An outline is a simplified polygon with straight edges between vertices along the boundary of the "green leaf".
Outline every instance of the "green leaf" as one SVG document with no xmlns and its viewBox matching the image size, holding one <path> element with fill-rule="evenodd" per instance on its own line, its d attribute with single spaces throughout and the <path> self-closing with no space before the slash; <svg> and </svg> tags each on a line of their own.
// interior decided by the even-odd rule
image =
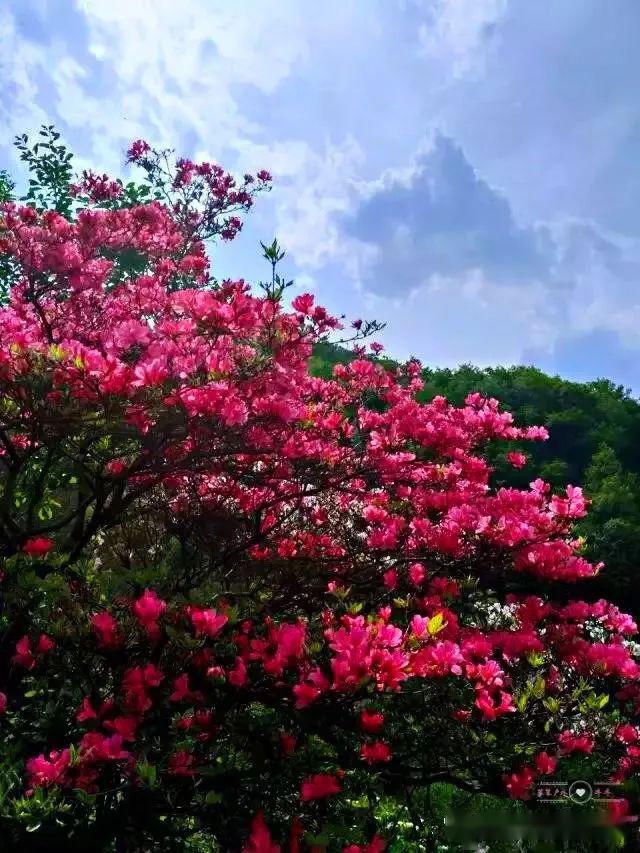
<svg viewBox="0 0 640 853">
<path fill-rule="evenodd" d="M 621 830 L 616 827 L 612 827 L 610 831 L 611 836 L 611 840 L 614 846 L 619 849 L 623 849 L 626 845 L 626 839 L 624 834 Z"/>
<path fill-rule="evenodd" d="M 442 612 L 439 613 L 430 618 L 427 624 L 427 630 L 430 635 L 434 635 L 443 629 L 444 625 L 444 616 Z"/>
<path fill-rule="evenodd" d="M 546 686 L 544 678 L 542 676 L 538 676 L 535 681 L 531 689 L 531 695 L 537 699 L 541 699 L 544 695 L 546 691 Z"/>
<path fill-rule="evenodd" d="M 137 765 L 137 773 L 141 780 L 151 788 L 155 785 L 157 778 L 157 770 L 156 766 L 145 762 L 139 762 Z"/>
</svg>

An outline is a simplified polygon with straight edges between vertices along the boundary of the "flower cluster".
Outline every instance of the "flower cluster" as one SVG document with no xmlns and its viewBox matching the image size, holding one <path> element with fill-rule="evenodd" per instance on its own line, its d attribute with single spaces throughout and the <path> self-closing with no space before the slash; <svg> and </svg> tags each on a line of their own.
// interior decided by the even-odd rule
<svg viewBox="0 0 640 853">
<path fill-rule="evenodd" d="M 380 800 L 406 786 L 423 787 L 440 778 L 525 798 L 535 780 L 582 756 L 599 755 L 613 779 L 628 778 L 640 764 L 637 729 L 626 717 L 640 709 L 640 675 L 633 620 L 606 601 L 552 603 L 526 588 L 537 581 L 577 582 L 600 571 L 584 559 L 571 525 L 586 513 L 587 501 L 577 486 L 557 495 L 539 478 L 526 489 L 494 488 L 486 443 L 545 441 L 543 427 L 518 427 L 497 401 L 472 393 L 460 407 L 440 397 L 422 403 L 420 365 L 389 368 L 359 348 L 324 380 L 310 370 L 313 347 L 341 325 L 308 294 L 299 294 L 288 309 L 281 293 L 255 291 L 245 282 L 212 280 L 203 240 L 234 237 L 255 190 L 270 183 L 266 171 L 237 182 L 216 165 L 181 159 L 169 175 L 158 152 L 139 140 L 127 154 L 174 202 L 125 202 L 121 184 L 86 172 L 75 193 L 85 203 L 72 218 L 9 202 L 0 210 L 0 251 L 19 271 L 7 305 L 0 308 L 0 513 L 7 634 L 14 650 L 11 664 L 0 671 L 2 726 L 11 724 L 27 792 L 35 810 L 52 797 L 67 797 L 62 824 L 71 833 L 94 825 L 77 790 L 100 797 L 114 817 L 148 809 L 162 815 L 200 814 L 220 847 L 254 852 L 296 848 L 327 825 L 346 827 L 335 849 L 378 853 L 386 846 L 352 805 L 363 795 Z M 48 695 L 37 725 L 30 716 L 30 697 Z M 523 468 L 527 456 L 510 450 L 510 464 Z"/>
</svg>

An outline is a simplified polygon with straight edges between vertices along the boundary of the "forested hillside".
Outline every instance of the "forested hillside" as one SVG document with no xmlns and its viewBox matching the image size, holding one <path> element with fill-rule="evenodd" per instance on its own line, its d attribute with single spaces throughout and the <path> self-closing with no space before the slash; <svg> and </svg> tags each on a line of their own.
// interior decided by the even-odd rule
<svg viewBox="0 0 640 853">
<path fill-rule="evenodd" d="M 469 392 L 477 391 L 496 398 L 523 425 L 544 425 L 550 433 L 546 442 L 526 443 L 527 462 L 519 469 L 507 462 L 504 444 L 492 454 L 496 482 L 525 489 L 534 478 L 541 477 L 557 489 L 568 483 L 582 486 L 592 502 L 589 515 L 577 527 L 585 539 L 585 553 L 591 561 L 606 563 L 599 578 L 582 587 L 590 589 L 592 595 L 613 598 L 640 616 L 640 583 L 637 576 L 640 563 L 640 403 L 627 389 L 603 379 L 587 383 L 579 383 L 548 375 L 532 366 L 478 368 L 468 364 L 454 369 L 423 369 L 424 389 L 421 396 L 425 402 L 440 394 L 459 406 Z M 334 364 L 351 360 L 350 352 L 334 345 L 320 344 L 316 350 L 312 368 L 318 375 L 329 376 Z"/>
</svg>

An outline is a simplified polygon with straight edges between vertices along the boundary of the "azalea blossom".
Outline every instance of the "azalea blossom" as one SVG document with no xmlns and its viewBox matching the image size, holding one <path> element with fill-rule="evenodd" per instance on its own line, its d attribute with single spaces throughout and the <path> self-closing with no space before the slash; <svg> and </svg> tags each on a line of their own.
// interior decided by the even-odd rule
<svg viewBox="0 0 640 853">
<path fill-rule="evenodd" d="M 30 556 L 38 558 L 44 557 L 55 547 L 55 543 L 51 539 L 44 537 L 32 537 L 25 542 L 22 547 L 23 552 Z"/>
<path fill-rule="evenodd" d="M 327 774 L 316 774 L 303 781 L 300 794 L 302 801 L 306 801 L 325 798 L 339 793 L 341 789 L 341 785 L 335 775 Z"/>
</svg>

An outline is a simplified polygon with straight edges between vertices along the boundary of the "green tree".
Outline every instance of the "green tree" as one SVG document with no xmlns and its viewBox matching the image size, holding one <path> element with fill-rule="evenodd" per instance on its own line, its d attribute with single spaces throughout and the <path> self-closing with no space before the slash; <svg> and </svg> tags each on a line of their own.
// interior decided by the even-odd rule
<svg viewBox="0 0 640 853">
<path fill-rule="evenodd" d="M 605 562 L 607 569 L 595 585 L 595 589 L 604 595 L 610 595 L 634 610 L 635 614 L 640 613 L 640 588 L 638 573 L 640 562 L 640 480 L 637 474 L 625 470 L 617 456 L 610 446 L 603 443 L 594 455 L 585 473 L 584 486 L 592 501 L 591 511 L 580 527 L 586 538 L 589 555 Z"/>
</svg>

